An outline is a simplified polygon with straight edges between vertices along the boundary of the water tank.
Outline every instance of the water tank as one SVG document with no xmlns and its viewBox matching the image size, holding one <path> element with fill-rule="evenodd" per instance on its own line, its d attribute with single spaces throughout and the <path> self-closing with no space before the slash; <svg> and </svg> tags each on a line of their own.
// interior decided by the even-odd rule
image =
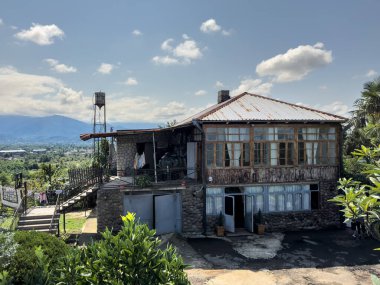
<svg viewBox="0 0 380 285">
<path fill-rule="evenodd" d="M 95 92 L 95 105 L 99 107 L 100 108 L 104 106 L 105 104 L 105 93 L 103 92 Z"/>
</svg>

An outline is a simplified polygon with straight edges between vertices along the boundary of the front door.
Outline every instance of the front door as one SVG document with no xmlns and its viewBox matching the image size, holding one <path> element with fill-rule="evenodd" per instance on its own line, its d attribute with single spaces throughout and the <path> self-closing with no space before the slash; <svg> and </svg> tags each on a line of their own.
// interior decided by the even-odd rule
<svg viewBox="0 0 380 285">
<path fill-rule="evenodd" d="M 225 211 L 224 215 L 225 219 L 225 230 L 231 232 L 235 232 L 235 222 L 234 218 L 235 209 L 234 196 L 225 196 Z"/>
<path fill-rule="evenodd" d="M 254 196 L 246 196 L 245 199 L 245 221 L 245 225 L 246 229 L 250 232 L 254 232 L 254 211 L 253 207 L 254 203 Z"/>
</svg>

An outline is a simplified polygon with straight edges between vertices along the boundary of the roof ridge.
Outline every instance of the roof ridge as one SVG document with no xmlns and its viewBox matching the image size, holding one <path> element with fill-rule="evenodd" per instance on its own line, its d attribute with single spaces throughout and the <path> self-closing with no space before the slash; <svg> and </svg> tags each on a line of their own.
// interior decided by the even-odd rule
<svg viewBox="0 0 380 285">
<path fill-rule="evenodd" d="M 339 118 L 345 120 L 349 119 L 348 118 L 330 113 L 319 110 L 313 108 L 295 104 L 280 100 L 264 96 L 246 92 L 240 95 L 246 94 L 249 95 L 254 96 L 265 99 L 270 100 L 281 103 L 296 107 L 320 113 L 331 116 Z"/>
</svg>

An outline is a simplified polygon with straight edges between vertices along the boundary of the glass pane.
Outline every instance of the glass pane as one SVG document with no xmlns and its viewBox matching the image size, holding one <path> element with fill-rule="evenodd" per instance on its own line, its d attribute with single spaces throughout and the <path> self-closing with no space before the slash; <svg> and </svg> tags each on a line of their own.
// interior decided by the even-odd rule
<svg viewBox="0 0 380 285">
<path fill-rule="evenodd" d="M 284 211 L 285 209 L 285 198 L 284 194 L 278 194 L 277 197 L 277 210 L 280 211 Z"/>
<path fill-rule="evenodd" d="M 213 214 L 213 201 L 212 197 L 206 197 L 206 214 L 209 215 Z"/>
<path fill-rule="evenodd" d="M 279 143 L 279 164 L 281 165 L 285 165 L 286 163 L 286 143 Z"/>
<path fill-rule="evenodd" d="M 303 193 L 303 210 L 309 210 L 310 208 L 310 197 L 309 193 Z"/>
<path fill-rule="evenodd" d="M 233 164 L 232 162 L 231 166 L 235 166 L 236 167 L 240 166 L 241 156 L 241 144 L 239 143 L 234 143 L 233 146 L 233 154 L 234 152 L 233 159 Z"/>
<path fill-rule="evenodd" d="M 254 128 L 254 140 L 265 140 L 267 139 L 266 134 L 266 128 Z"/>
<path fill-rule="evenodd" d="M 270 193 L 274 193 L 283 192 L 284 190 L 284 186 L 280 185 L 273 185 L 268 187 L 268 192 Z"/>
<path fill-rule="evenodd" d="M 243 152 L 244 150 L 243 157 L 243 166 L 249 166 L 250 164 L 250 144 L 248 143 L 244 143 L 243 146 Z"/>
<path fill-rule="evenodd" d="M 207 166 L 213 166 L 214 160 L 214 144 L 212 144 L 208 143 L 207 145 L 206 143 L 206 154 Z"/>
<path fill-rule="evenodd" d="M 287 152 L 287 165 L 293 165 L 294 163 L 294 143 L 288 143 Z"/>
<path fill-rule="evenodd" d="M 217 215 L 221 212 L 223 211 L 223 197 L 221 196 L 217 197 L 214 197 L 215 205 L 215 209 L 214 214 Z"/>
<path fill-rule="evenodd" d="M 278 163 L 278 152 L 277 147 L 278 147 L 277 143 L 270 143 L 271 151 L 270 150 L 271 163 L 270 163 L 273 167 L 273 165 L 277 165 Z"/>
<path fill-rule="evenodd" d="M 276 195 L 274 194 L 269 194 L 269 211 L 276 211 L 276 197 L 275 199 Z"/>
<path fill-rule="evenodd" d="M 328 146 L 327 142 L 319 142 L 320 152 L 320 158 L 318 162 L 320 164 L 327 164 L 328 160 Z"/>
<path fill-rule="evenodd" d="M 294 205 L 294 210 L 301 210 L 302 202 L 302 194 L 298 193 L 296 194 L 294 194 L 294 200 L 295 198 Z"/>
<path fill-rule="evenodd" d="M 230 161 L 232 158 L 232 144 L 230 143 L 226 143 L 225 146 L 225 166 L 228 167 L 230 166 Z"/>
<path fill-rule="evenodd" d="M 224 188 L 207 188 L 206 192 L 206 196 L 219 195 L 224 195 Z"/>
<path fill-rule="evenodd" d="M 254 143 L 254 164 L 260 164 L 262 163 L 261 154 L 261 148 L 262 144 L 260 143 Z"/>
<path fill-rule="evenodd" d="M 244 187 L 244 192 L 247 194 L 258 194 L 263 193 L 263 187 L 261 186 L 252 186 L 248 187 Z"/>
<path fill-rule="evenodd" d="M 257 195 L 255 195 L 255 207 L 254 211 L 257 212 L 261 209 L 262 212 L 264 209 L 264 202 L 263 195 L 261 194 Z"/>
<path fill-rule="evenodd" d="M 216 146 L 216 166 L 218 167 L 222 167 L 223 165 L 223 144 L 221 143 L 217 143 Z"/>
<path fill-rule="evenodd" d="M 289 194 L 291 193 L 287 194 L 286 205 L 286 210 L 288 211 L 292 211 L 293 209 L 293 194 Z"/>
<path fill-rule="evenodd" d="M 269 165 L 270 161 L 270 143 L 264 143 L 262 144 L 263 148 L 263 151 L 262 164 L 267 165 Z"/>
<path fill-rule="evenodd" d="M 298 162 L 300 165 L 304 165 L 305 163 L 305 143 L 303 142 L 299 142 L 298 145 Z"/>
</svg>

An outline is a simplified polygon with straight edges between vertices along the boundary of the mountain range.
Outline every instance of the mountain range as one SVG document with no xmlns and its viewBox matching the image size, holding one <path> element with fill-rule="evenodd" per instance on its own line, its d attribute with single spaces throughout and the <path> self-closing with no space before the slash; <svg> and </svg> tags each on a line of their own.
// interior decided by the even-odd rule
<svg viewBox="0 0 380 285">
<path fill-rule="evenodd" d="M 37 117 L 13 115 L 0 115 L 0 144 L 35 144 L 58 143 L 81 143 L 79 138 L 80 134 L 93 132 L 93 125 L 77 120 L 68 117 L 57 115 L 41 117 Z M 110 123 L 106 125 L 108 131 L 111 126 L 114 130 L 125 129 L 140 129 L 157 127 L 157 124 L 151 123 Z"/>
</svg>

